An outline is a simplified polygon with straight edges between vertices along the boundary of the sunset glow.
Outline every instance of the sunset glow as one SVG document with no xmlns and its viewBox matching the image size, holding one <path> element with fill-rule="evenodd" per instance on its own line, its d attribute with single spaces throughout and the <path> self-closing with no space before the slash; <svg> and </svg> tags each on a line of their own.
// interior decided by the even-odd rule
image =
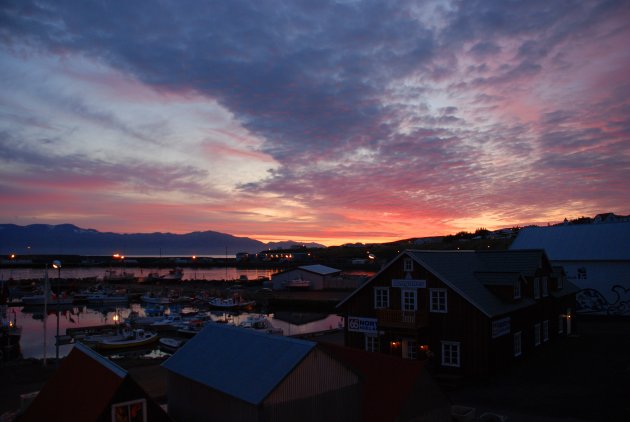
<svg viewBox="0 0 630 422">
<path fill-rule="evenodd" d="M 630 24 L 630 3 L 557 1 L 313 2 L 62 2 L 3 1 L 0 17 L 0 224 L 74 224 L 84 228 L 123 233 L 216 231 L 266 241 L 292 240 L 333 245 L 351 242 L 368 243 L 536 223 L 544 224 L 602 212 L 630 213 Z"/>
</svg>

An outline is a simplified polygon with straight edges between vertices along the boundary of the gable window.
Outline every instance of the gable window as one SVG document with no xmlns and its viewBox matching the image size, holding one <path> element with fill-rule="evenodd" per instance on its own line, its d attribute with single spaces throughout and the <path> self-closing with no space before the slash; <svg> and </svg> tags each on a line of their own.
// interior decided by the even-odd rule
<svg viewBox="0 0 630 422">
<path fill-rule="evenodd" d="M 535 346 L 539 346 L 541 343 L 541 325 L 540 323 L 536 323 L 534 327 L 534 340 Z"/>
<path fill-rule="evenodd" d="M 403 339 L 403 348 L 402 355 L 403 353 L 403 358 L 410 359 L 417 359 L 418 355 L 418 346 L 416 341 L 412 339 Z"/>
<path fill-rule="evenodd" d="M 520 299 L 521 297 L 521 282 L 520 280 L 516 280 L 514 283 L 513 298 L 516 299 Z"/>
<path fill-rule="evenodd" d="M 516 357 L 521 355 L 522 353 L 522 332 L 518 332 L 514 333 L 513 338 L 513 348 L 514 356 Z"/>
<path fill-rule="evenodd" d="M 379 345 L 379 341 L 377 335 L 371 334 L 365 334 L 365 350 L 369 352 L 378 352 L 380 348 Z"/>
<path fill-rule="evenodd" d="M 441 343 L 442 349 L 442 365 L 445 366 L 460 367 L 460 342 L 444 341 Z"/>
<path fill-rule="evenodd" d="M 111 422 L 135 421 L 142 422 L 147 422 L 147 406 L 146 399 L 140 399 L 114 404 L 111 406 L 112 415 Z"/>
<path fill-rule="evenodd" d="M 376 287 L 374 290 L 375 295 L 374 298 L 374 309 L 384 309 L 389 308 L 389 288 L 385 287 Z"/>
<path fill-rule="evenodd" d="M 405 272 L 409 272 L 413 271 L 413 259 L 409 258 L 405 258 L 403 262 L 404 262 L 404 270 Z"/>
<path fill-rule="evenodd" d="M 548 295 L 548 278 L 546 277 L 542 277 L 541 281 L 542 283 L 542 295 L 543 297 L 547 297 Z"/>
<path fill-rule="evenodd" d="M 558 332 L 559 334 L 563 334 L 564 328 L 564 318 L 562 314 L 558 315 Z"/>
<path fill-rule="evenodd" d="M 430 311 L 432 312 L 447 313 L 447 289 L 441 288 L 434 288 L 430 290 Z"/>
<path fill-rule="evenodd" d="M 543 341 L 546 342 L 549 340 L 549 322 L 550 321 L 547 320 L 543 321 L 542 326 Z"/>
<path fill-rule="evenodd" d="M 402 311 L 417 311 L 417 289 L 401 289 L 402 301 Z"/>
<path fill-rule="evenodd" d="M 535 299 L 539 299 L 540 297 L 540 279 L 535 277 L 533 286 L 534 290 L 534 297 Z"/>
</svg>

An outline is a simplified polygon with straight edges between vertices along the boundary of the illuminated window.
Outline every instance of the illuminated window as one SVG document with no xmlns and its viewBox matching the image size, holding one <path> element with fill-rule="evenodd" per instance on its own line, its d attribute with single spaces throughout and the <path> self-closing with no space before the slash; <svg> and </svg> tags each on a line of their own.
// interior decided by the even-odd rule
<svg viewBox="0 0 630 422">
<path fill-rule="evenodd" d="M 442 365 L 445 366 L 460 367 L 460 342 L 443 341 L 441 344 L 442 348 Z"/>
<path fill-rule="evenodd" d="M 377 336 L 373 334 L 365 334 L 365 350 L 369 352 L 378 352 L 380 348 L 379 345 L 379 341 Z"/>
<path fill-rule="evenodd" d="M 548 320 L 544 320 L 542 325 L 543 337 L 543 341 L 545 341 L 545 342 L 549 340 L 549 322 Z"/>
<path fill-rule="evenodd" d="M 409 272 L 413 271 L 413 260 L 410 258 L 405 258 L 404 261 L 404 270 L 405 272 Z"/>
<path fill-rule="evenodd" d="M 430 311 L 432 312 L 447 313 L 447 289 L 439 288 L 430 289 Z"/>
<path fill-rule="evenodd" d="M 389 288 L 385 287 L 376 287 L 374 291 L 375 293 L 375 300 L 374 305 L 375 309 L 384 309 L 389 308 Z"/>
<path fill-rule="evenodd" d="M 541 325 L 540 323 L 536 323 L 534 327 L 534 340 L 535 346 L 539 346 L 541 343 Z"/>
<path fill-rule="evenodd" d="M 518 332 L 514 333 L 513 338 L 513 348 L 514 356 L 516 357 L 521 355 L 522 353 L 522 332 Z"/>
<path fill-rule="evenodd" d="M 130 421 L 139 422 L 147 422 L 147 414 L 146 399 L 141 399 L 114 404 L 112 406 L 112 422 L 126 422 Z"/>
</svg>

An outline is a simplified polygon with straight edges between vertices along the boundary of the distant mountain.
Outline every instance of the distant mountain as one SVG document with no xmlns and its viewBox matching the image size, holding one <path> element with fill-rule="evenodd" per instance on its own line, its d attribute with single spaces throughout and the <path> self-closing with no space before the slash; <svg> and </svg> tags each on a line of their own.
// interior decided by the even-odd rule
<svg viewBox="0 0 630 422">
<path fill-rule="evenodd" d="M 167 256 L 219 255 L 227 253 L 231 255 L 240 252 L 256 253 L 269 248 L 265 243 L 252 239 L 212 231 L 196 232 L 185 234 L 157 233 L 120 234 L 80 228 L 71 224 L 53 225 L 38 224 L 25 226 L 9 224 L 0 224 L 0 254 L 16 253 L 21 254 L 69 254 L 106 256 L 118 252 L 128 255 Z"/>
<path fill-rule="evenodd" d="M 271 242 L 267 243 L 267 249 L 287 249 L 303 247 L 310 248 L 324 248 L 327 246 L 313 242 L 309 243 L 295 242 L 296 241 L 286 240 L 288 241 L 276 242 Z"/>
</svg>

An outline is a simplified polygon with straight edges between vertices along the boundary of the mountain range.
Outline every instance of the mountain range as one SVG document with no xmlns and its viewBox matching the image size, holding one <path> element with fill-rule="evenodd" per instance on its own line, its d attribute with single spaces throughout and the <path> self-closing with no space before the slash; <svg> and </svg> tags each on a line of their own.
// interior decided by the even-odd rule
<svg viewBox="0 0 630 422">
<path fill-rule="evenodd" d="M 322 245 L 314 243 L 305 244 L 292 241 L 264 243 L 247 237 L 238 237 L 223 233 L 212 231 L 195 232 L 184 234 L 160 233 L 145 233 L 125 234 L 102 232 L 92 229 L 84 229 L 71 224 L 51 225 L 38 224 L 23 226 L 8 224 L 0 224 L 0 254 L 30 254 L 34 255 L 65 254 L 104 256 L 120 253 L 125 255 L 166 256 L 218 255 L 228 254 L 233 255 L 239 252 L 257 253 L 263 250 L 289 248 L 296 245 L 304 245 L 308 247 L 326 247 Z"/>
</svg>

